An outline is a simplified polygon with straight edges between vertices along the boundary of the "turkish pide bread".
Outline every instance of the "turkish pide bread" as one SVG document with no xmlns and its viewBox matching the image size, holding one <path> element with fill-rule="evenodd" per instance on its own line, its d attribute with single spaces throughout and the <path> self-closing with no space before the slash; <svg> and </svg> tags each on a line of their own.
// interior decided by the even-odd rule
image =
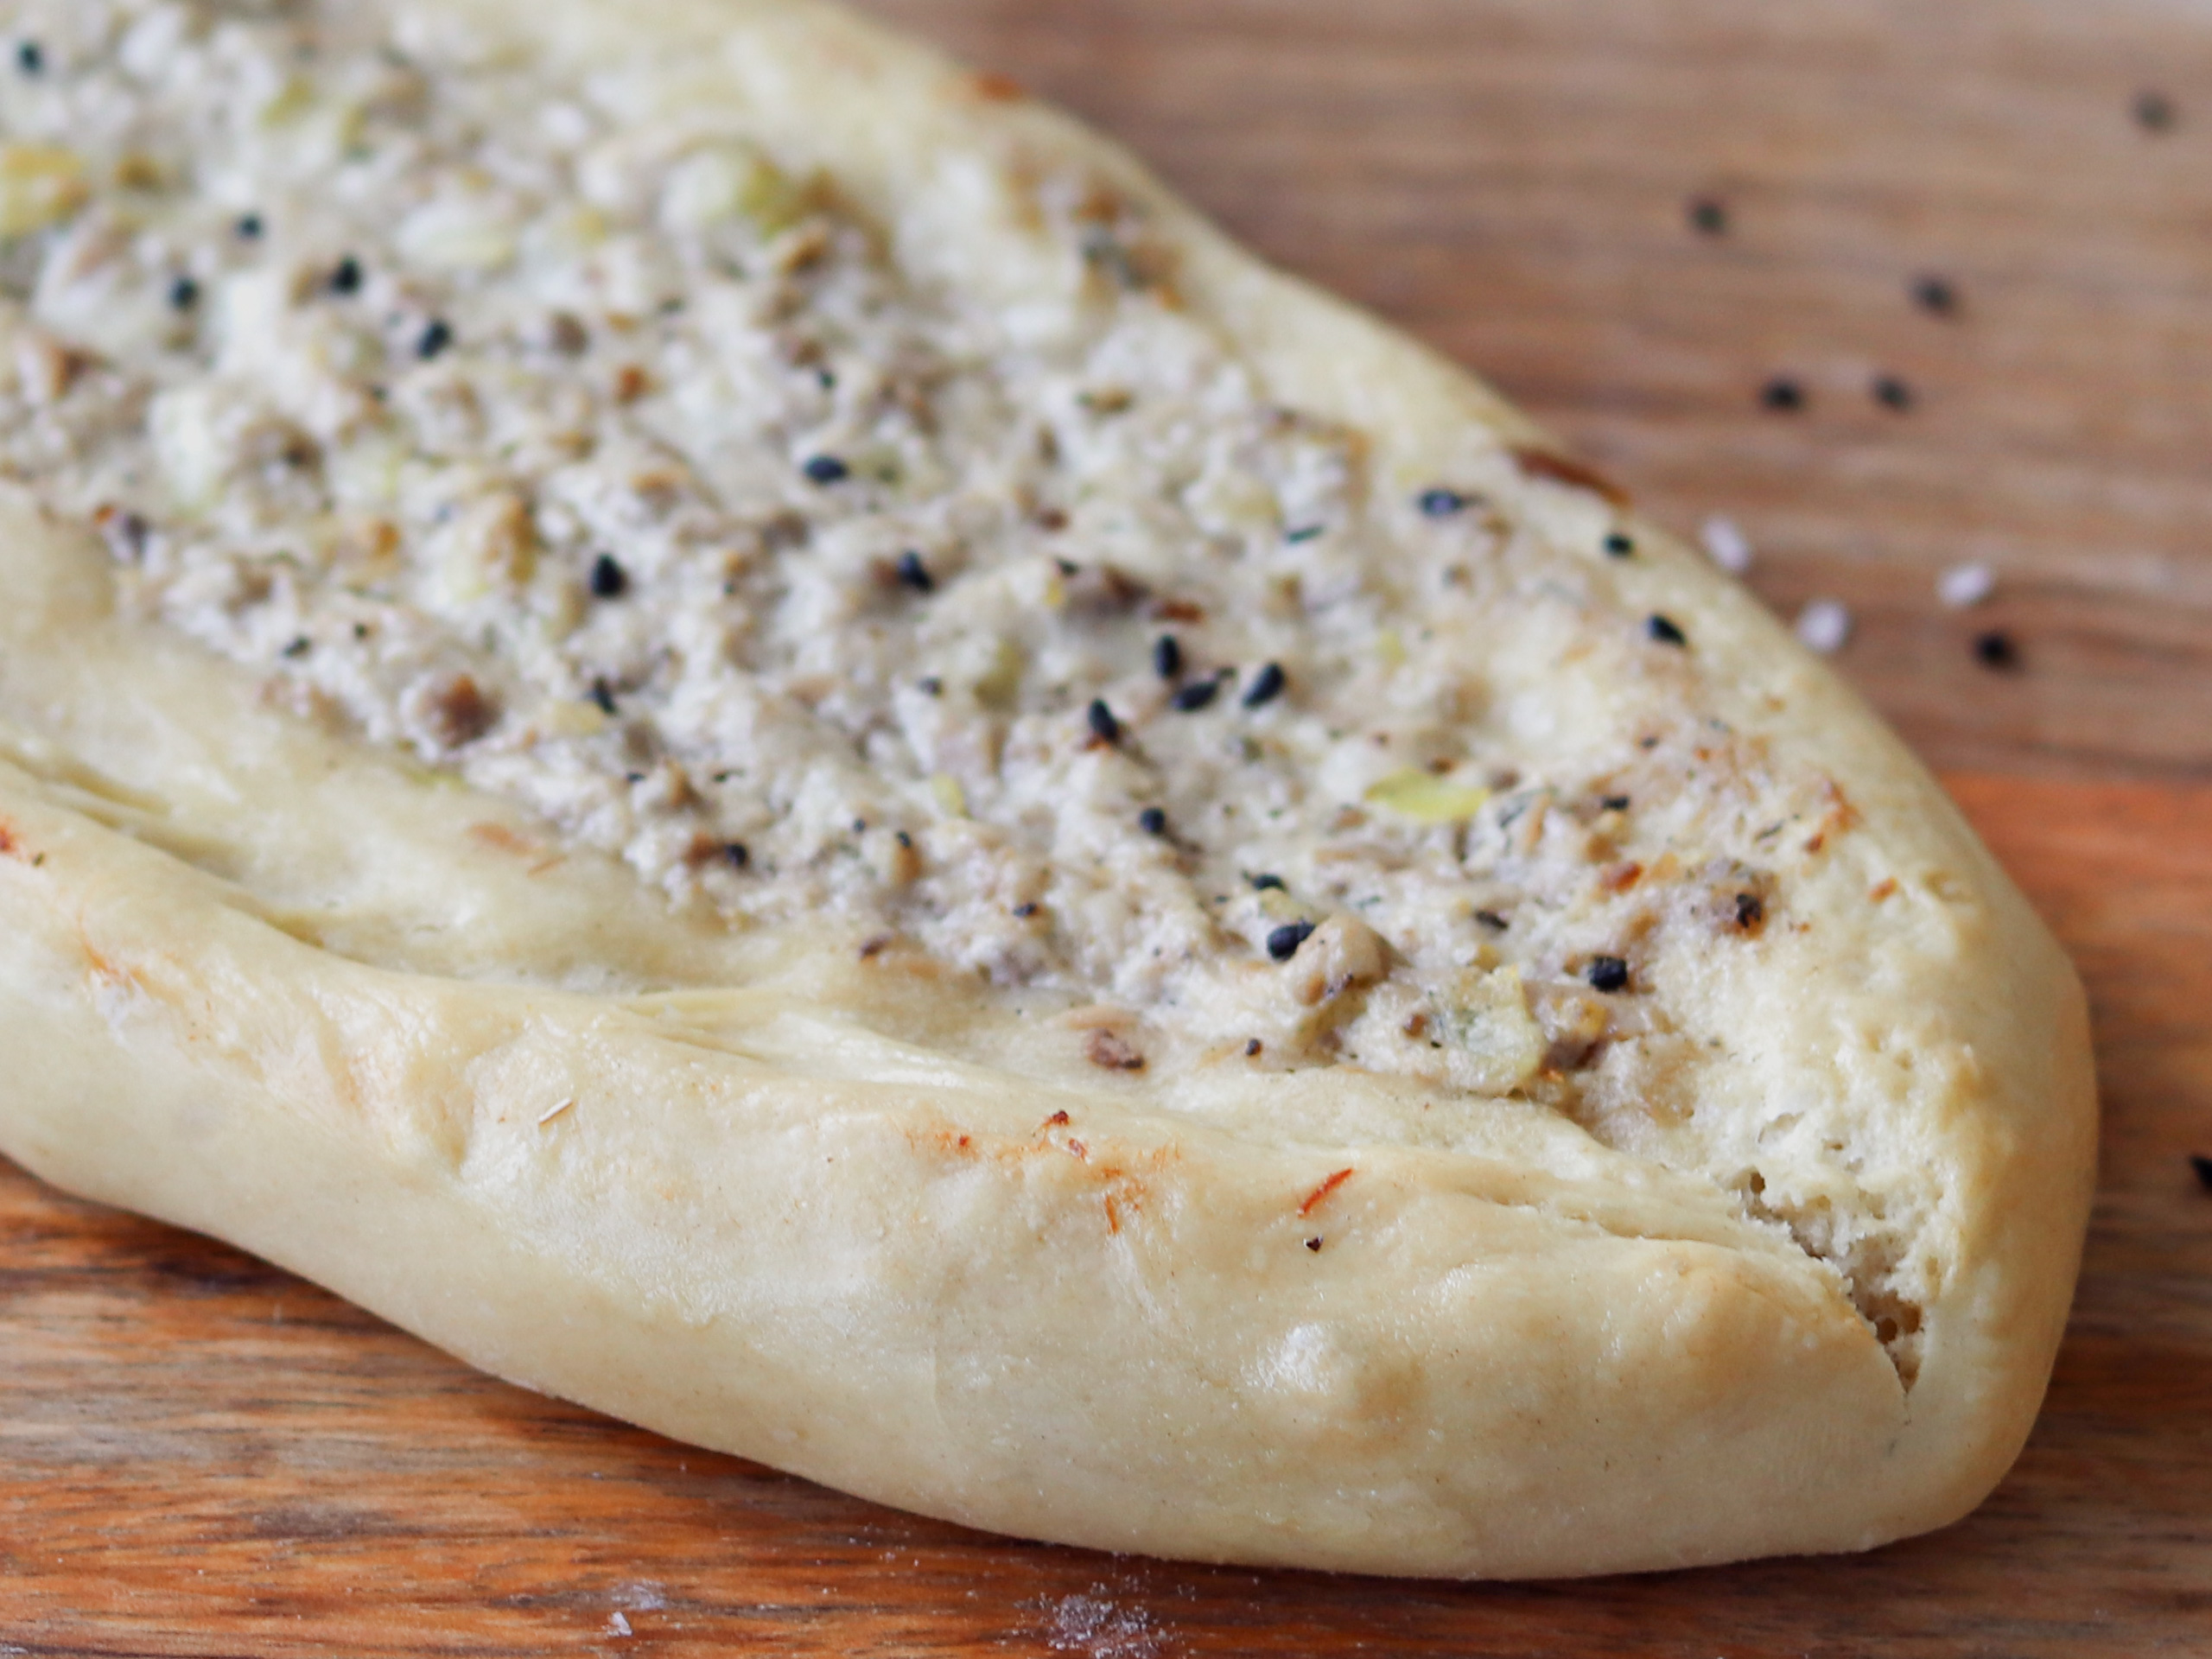
<svg viewBox="0 0 2212 1659">
<path fill-rule="evenodd" d="M 2082 994 L 2055 944 L 1915 760 L 1753 603 L 1453 366 L 1236 251 L 1112 148 L 1007 87 L 801 0 L 28 1 L 10 5 L 0 127 L 0 1148 L 59 1186 L 219 1236 L 315 1279 L 492 1373 L 893 1504 L 1024 1536 L 1211 1560 L 1433 1575 L 1568 1575 L 1870 1546 L 1960 1516 L 2008 1467 L 2034 1416 L 2067 1309 L 2093 1177 L 2093 1090 Z"/>
</svg>

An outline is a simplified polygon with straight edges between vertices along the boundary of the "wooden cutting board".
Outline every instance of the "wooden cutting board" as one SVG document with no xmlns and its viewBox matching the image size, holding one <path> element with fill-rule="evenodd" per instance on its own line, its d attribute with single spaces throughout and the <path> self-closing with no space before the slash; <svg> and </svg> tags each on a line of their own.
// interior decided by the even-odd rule
<svg viewBox="0 0 2212 1659">
<path fill-rule="evenodd" d="M 0 1654 L 827 1654 L 1654 1656 L 2212 1654 L 2212 1203 L 2186 1156 L 2212 1146 L 2212 10 L 2185 4 L 1906 0 L 877 0 L 874 8 L 1089 115 L 1270 256 L 1376 307 L 1493 377 L 1685 531 L 1726 513 L 1758 549 L 1751 583 L 1787 614 L 1813 595 L 1844 601 L 1856 625 L 1839 662 L 1930 760 L 2077 957 L 2095 1005 L 2106 1120 L 2100 1199 L 2075 1313 L 2035 1440 L 1999 1494 L 1960 1527 L 1869 1555 L 1556 1586 L 1462 1587 L 1194 1568 L 1006 1542 L 887 1512 L 738 1461 L 690 1450 L 478 1376 L 320 1291 L 219 1245 L 60 1197 L 0 1164 Z M 1993 565 L 1998 594 L 1970 613 L 1940 607 L 1934 576 L 1965 559 Z M 1973 642 L 2001 629 L 2018 650 L 2014 670 L 1982 667 Z M 1778 376 L 1800 390 L 1794 412 L 1762 405 Z M 1948 285 L 1948 310 L 1914 299 L 1929 276 Z"/>
</svg>

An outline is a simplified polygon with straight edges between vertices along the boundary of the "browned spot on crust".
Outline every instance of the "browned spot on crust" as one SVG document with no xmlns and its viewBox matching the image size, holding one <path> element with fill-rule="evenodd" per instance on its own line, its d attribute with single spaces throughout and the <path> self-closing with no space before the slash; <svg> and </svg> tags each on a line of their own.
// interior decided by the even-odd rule
<svg viewBox="0 0 2212 1659">
<path fill-rule="evenodd" d="M 863 960 L 871 960 L 882 953 L 893 942 L 891 935 L 878 935 L 864 942 L 859 948 L 859 956 Z"/>
<path fill-rule="evenodd" d="M 20 844 L 12 825 L 0 819 L 0 856 L 22 857 Z"/>
<path fill-rule="evenodd" d="M 1027 97 L 1027 90 L 1018 80 L 1001 72 L 978 72 L 969 78 L 969 88 L 973 95 L 982 101 L 1001 103 L 1024 101 Z"/>
<path fill-rule="evenodd" d="M 1332 1173 L 1304 1199 L 1299 1207 L 1298 1213 L 1302 1217 L 1309 1213 L 1354 1173 L 1353 1168 L 1346 1167 Z"/>
<path fill-rule="evenodd" d="M 1114 1193 L 1109 1192 L 1103 1196 L 1103 1205 L 1109 1225 L 1109 1233 L 1118 1234 L 1120 1228 L 1120 1215 Z"/>
<path fill-rule="evenodd" d="M 1624 490 L 1601 474 L 1580 461 L 1545 449 L 1525 446 L 1514 448 L 1510 453 L 1521 471 L 1529 475 L 1595 493 L 1616 506 L 1626 506 L 1630 498 Z"/>
<path fill-rule="evenodd" d="M 1635 886 L 1644 874 L 1643 867 L 1637 861 L 1627 861 L 1609 867 L 1600 877 L 1600 886 L 1606 892 L 1618 894 L 1627 891 Z"/>
<path fill-rule="evenodd" d="M 1870 890 L 1869 898 L 1871 901 L 1878 904 L 1885 901 L 1897 891 L 1899 883 L 1893 876 L 1884 880 Z"/>
<path fill-rule="evenodd" d="M 1067 1151 L 1080 1161 L 1088 1161 L 1088 1148 L 1084 1142 L 1071 1137 L 1065 1143 Z"/>
<path fill-rule="evenodd" d="M 1152 606 L 1151 615 L 1154 620 L 1198 625 L 1205 621 L 1207 613 L 1202 607 L 1193 602 L 1182 600 L 1162 600 Z"/>
<path fill-rule="evenodd" d="M 1102 1027 L 1090 1031 L 1084 1052 L 1091 1064 L 1103 1069 L 1133 1071 L 1141 1071 L 1147 1064 L 1145 1057 L 1120 1033 L 1110 1028 Z"/>
</svg>

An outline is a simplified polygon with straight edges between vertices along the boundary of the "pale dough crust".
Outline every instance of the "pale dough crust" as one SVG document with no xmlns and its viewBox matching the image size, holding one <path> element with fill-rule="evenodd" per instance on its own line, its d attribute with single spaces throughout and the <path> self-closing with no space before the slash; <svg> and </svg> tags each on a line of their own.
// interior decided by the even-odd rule
<svg viewBox="0 0 2212 1659">
<path fill-rule="evenodd" d="M 1695 990 L 1756 1038 L 1758 1081 L 1847 1066 L 1839 1033 L 1884 1033 L 1924 1063 L 1846 1084 L 1864 1143 L 1932 1173 L 1942 1281 L 1926 1304 L 1910 1389 L 1833 1273 L 1705 1183 L 1607 1149 L 1542 1113 L 1500 1110 L 1474 1151 L 1422 1146 L 1411 1090 L 1345 1071 L 1272 1082 L 1269 1109 L 1177 1110 L 1179 1079 L 1100 1080 L 1034 1055 L 1018 1014 L 929 972 L 676 918 L 612 862 L 558 854 L 518 811 L 264 705 L 248 676 L 114 610 L 104 552 L 12 493 L 0 506 L 0 1148 L 58 1185 L 223 1236 L 318 1281 L 497 1375 L 888 1503 L 992 1529 L 1120 1550 L 1377 1573 L 1515 1577 L 1669 1567 L 1772 1553 L 1861 1548 L 1957 1518 L 1991 1489 L 2027 1434 L 2065 1318 L 2094 1174 L 2094 1090 L 2082 993 L 2059 950 L 1921 767 L 1745 594 L 1653 531 L 1638 595 L 1688 623 L 1744 726 L 1838 779 L 1856 811 L 1849 837 L 1793 902 L 1815 925 Z M 918 269 L 1017 299 L 1026 280 L 1015 184 L 1027 167 L 1073 159 L 1145 203 L 1178 249 L 1184 302 L 1238 340 L 1281 399 L 1364 429 L 1411 473 L 1478 425 L 1530 443 L 1541 435 L 1458 369 L 1236 251 L 1097 138 L 830 10 L 755 0 L 454 0 L 419 25 L 601 70 L 641 106 L 733 100 L 784 150 L 830 165 Z M 1862 903 L 1874 870 L 1904 871 L 1909 908 Z"/>
</svg>

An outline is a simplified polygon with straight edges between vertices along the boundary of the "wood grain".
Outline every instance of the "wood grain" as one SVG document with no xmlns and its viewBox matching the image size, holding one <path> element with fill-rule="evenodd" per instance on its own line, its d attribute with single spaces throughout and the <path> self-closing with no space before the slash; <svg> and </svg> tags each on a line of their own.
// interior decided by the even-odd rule
<svg viewBox="0 0 2212 1659">
<path fill-rule="evenodd" d="M 2092 987 L 2107 1112 L 2099 1204 L 2077 1307 L 2036 1438 L 1998 1496 L 1961 1527 L 1870 1555 L 1570 1585 L 1464 1588 L 1192 1568 L 1010 1543 L 887 1512 L 738 1461 L 695 1452 L 479 1376 L 322 1293 L 221 1246 L 60 1197 L 0 1164 L 0 1655 L 508 1654 L 1211 1655 L 2044 1656 L 2212 1652 L 2212 1205 L 2185 1160 L 2212 1144 L 2212 15 L 2155 0 L 2085 9 L 2044 1 L 1370 0 L 1355 9 L 1287 0 L 875 0 L 873 6 L 1098 119 L 1263 251 L 1374 306 L 1491 375 L 1682 527 L 1727 511 L 1760 547 L 1755 584 L 1784 609 L 1816 592 L 1848 600 L 1859 626 L 1840 664 L 1950 775 L 1953 791 L 2061 931 Z M 1999 598 L 1970 615 L 1935 606 L 1933 572 L 1986 556 L 2003 572 Z M 2021 642 L 2022 671 L 1996 676 L 1971 661 L 1971 635 L 2002 624 Z M 1948 319 L 1914 308 L 1906 287 L 1924 271 L 1947 275 L 1965 302 Z M 1782 371 L 1802 377 L 1810 404 L 1794 417 L 1762 412 L 1758 388 Z M 2147 85 L 2171 96 L 2180 120 L 2158 135 L 2130 121 L 2130 99 Z M 1902 415 L 1866 396 L 1876 371 L 1900 373 L 1918 396 Z M 1726 235 L 1694 232 L 1684 210 L 1700 194 L 1726 205 Z"/>
</svg>

